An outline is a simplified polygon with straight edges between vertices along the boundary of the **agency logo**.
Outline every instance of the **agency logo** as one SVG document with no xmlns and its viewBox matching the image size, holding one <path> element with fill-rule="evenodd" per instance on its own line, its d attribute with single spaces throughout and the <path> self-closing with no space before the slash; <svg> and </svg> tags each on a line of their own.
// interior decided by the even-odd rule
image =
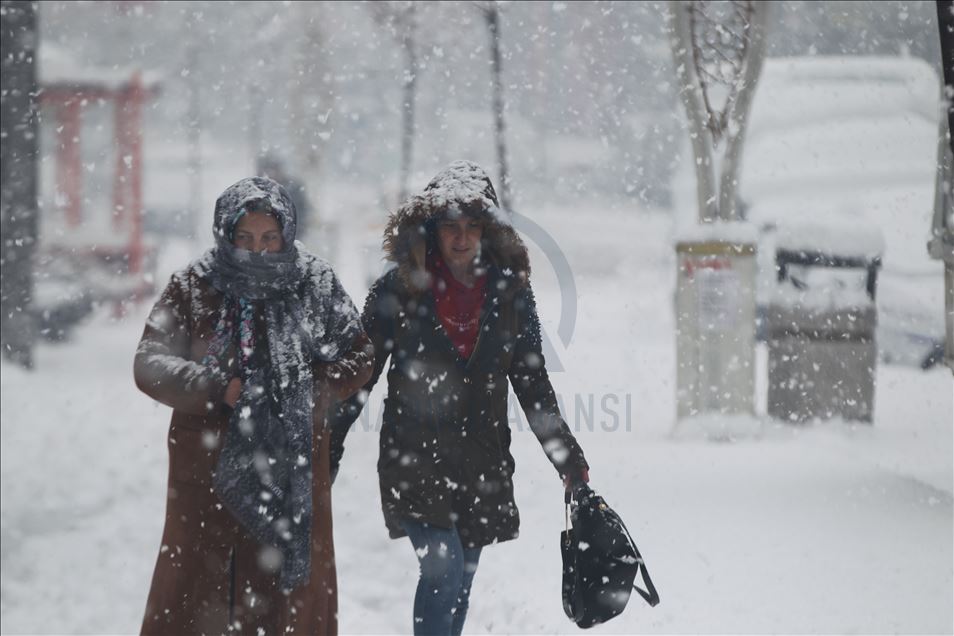
<svg viewBox="0 0 954 636">
<path fill-rule="evenodd" d="M 566 256 L 553 237 L 541 226 L 525 215 L 512 210 L 511 215 L 513 227 L 540 248 L 554 270 L 559 285 L 561 297 L 561 311 L 557 331 L 557 335 L 565 351 L 570 345 L 575 329 L 578 308 L 575 278 Z M 552 372 L 561 372 L 565 370 L 559 355 L 548 333 L 541 324 L 543 352 L 548 370 Z"/>
</svg>

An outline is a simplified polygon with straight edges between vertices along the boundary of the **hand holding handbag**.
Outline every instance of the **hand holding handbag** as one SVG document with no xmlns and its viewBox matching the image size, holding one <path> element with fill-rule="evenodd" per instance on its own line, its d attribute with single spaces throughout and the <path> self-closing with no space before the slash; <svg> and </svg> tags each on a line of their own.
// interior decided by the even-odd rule
<svg viewBox="0 0 954 636">
<path fill-rule="evenodd" d="M 566 496 L 568 528 L 561 534 L 561 548 L 563 560 L 563 582 L 562 591 L 564 611 L 578 627 L 587 628 L 607 621 L 622 613 L 634 588 L 650 606 L 658 605 L 659 597 L 650 577 L 644 561 L 625 525 L 617 514 L 586 483 L 578 483 Z M 641 574 L 645 590 L 634 585 L 637 574 Z"/>
</svg>

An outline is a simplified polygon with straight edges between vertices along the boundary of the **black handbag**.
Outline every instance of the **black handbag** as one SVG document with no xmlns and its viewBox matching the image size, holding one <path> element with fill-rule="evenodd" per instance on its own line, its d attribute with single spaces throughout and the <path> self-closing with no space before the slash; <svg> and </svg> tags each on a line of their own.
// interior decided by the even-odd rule
<svg viewBox="0 0 954 636">
<path fill-rule="evenodd" d="M 563 561 L 563 580 L 562 591 L 564 611 L 578 627 L 587 628 L 603 623 L 620 614 L 626 606 L 633 589 L 651 606 L 659 604 L 659 597 L 650 577 L 644 561 L 625 525 L 617 514 L 587 484 L 579 484 L 566 494 L 568 528 L 561 535 L 561 546 Z M 645 590 L 634 585 L 637 574 L 641 574 Z"/>
</svg>

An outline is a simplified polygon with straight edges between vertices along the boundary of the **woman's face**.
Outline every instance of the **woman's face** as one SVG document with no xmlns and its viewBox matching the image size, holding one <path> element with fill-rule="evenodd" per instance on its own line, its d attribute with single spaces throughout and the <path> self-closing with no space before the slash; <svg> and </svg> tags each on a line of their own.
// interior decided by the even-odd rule
<svg viewBox="0 0 954 636">
<path fill-rule="evenodd" d="M 455 218 L 441 219 L 437 224 L 437 242 L 443 259 L 450 267 L 466 267 L 472 265 L 479 254 L 480 243 L 482 236 L 482 223 L 464 214 Z"/>
<path fill-rule="evenodd" d="M 283 239 L 280 225 L 273 215 L 263 212 L 249 212 L 242 216 L 235 229 L 233 237 L 233 244 L 242 249 L 254 252 L 280 252 L 283 247 Z"/>
</svg>

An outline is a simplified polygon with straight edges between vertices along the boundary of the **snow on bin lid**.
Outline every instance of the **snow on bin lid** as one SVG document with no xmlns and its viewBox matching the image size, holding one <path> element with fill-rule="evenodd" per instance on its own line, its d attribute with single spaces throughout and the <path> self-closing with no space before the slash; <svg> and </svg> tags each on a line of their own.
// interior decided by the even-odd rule
<svg viewBox="0 0 954 636">
<path fill-rule="evenodd" d="M 818 252 L 826 255 L 847 258 L 858 258 L 868 260 L 884 255 L 885 245 L 882 230 L 860 222 L 850 223 L 842 221 L 830 221 L 825 223 L 809 222 L 782 222 L 777 225 L 776 249 L 800 252 Z"/>
<path fill-rule="evenodd" d="M 756 227 L 749 223 L 738 221 L 714 221 L 716 222 L 683 224 L 676 228 L 674 239 L 677 244 L 706 242 L 721 242 L 737 244 L 756 244 L 758 240 L 758 232 Z"/>
<path fill-rule="evenodd" d="M 769 300 L 769 331 L 789 330 L 832 331 L 844 334 L 856 329 L 867 328 L 867 324 L 857 323 L 863 313 L 874 308 L 874 302 L 864 287 L 863 270 L 843 270 L 827 268 L 804 268 L 803 272 L 792 275 L 800 277 L 806 274 L 807 289 L 800 289 L 789 282 L 780 283 L 772 289 Z M 793 317 L 792 312 L 797 313 L 797 318 Z"/>
</svg>

